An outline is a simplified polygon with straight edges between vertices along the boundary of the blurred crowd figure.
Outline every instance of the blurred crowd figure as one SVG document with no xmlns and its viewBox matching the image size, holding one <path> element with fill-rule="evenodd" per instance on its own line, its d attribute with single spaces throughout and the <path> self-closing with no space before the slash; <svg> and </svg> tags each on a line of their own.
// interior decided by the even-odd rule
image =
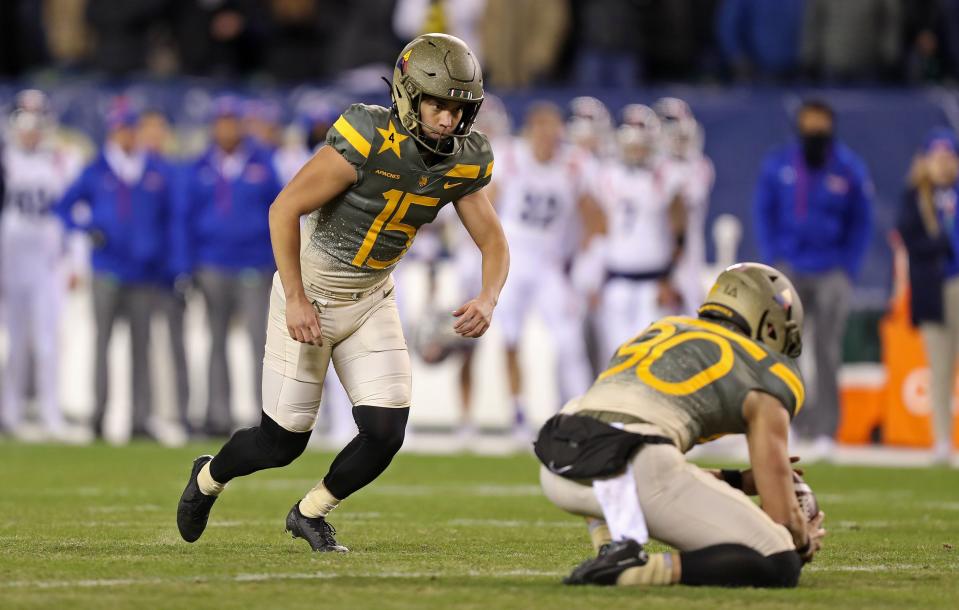
<svg viewBox="0 0 959 610">
<path fill-rule="evenodd" d="M 916 157 L 908 176 L 907 189 L 901 205 L 897 228 L 908 255 L 910 282 L 910 308 L 913 324 L 920 329 L 931 371 L 930 398 L 933 416 L 934 458 L 937 463 L 948 464 L 953 453 L 953 412 L 956 356 L 959 351 L 959 225 L 956 221 L 959 192 L 959 143 L 953 130 L 937 128 L 928 134 L 922 149 Z"/>
<path fill-rule="evenodd" d="M 3 211 L 0 220 L 0 299 L 5 315 L 8 337 L 8 356 L 3 375 L 0 429 L 17 430 L 23 423 L 29 387 L 34 387 L 40 418 L 48 435 L 55 440 L 66 439 L 67 429 L 59 404 L 59 319 L 68 277 L 75 275 L 82 266 L 77 256 L 71 260 L 63 255 L 67 251 L 63 227 L 54 214 L 55 204 L 78 172 L 80 161 L 56 146 L 46 137 L 54 120 L 44 94 L 33 89 L 19 93 L 10 117 L 2 155 Z"/>
<path fill-rule="evenodd" d="M 186 438 L 227 436 L 236 427 L 226 353 L 227 334 L 233 317 L 241 318 L 251 342 L 254 366 L 262 366 L 266 310 L 274 265 L 268 227 L 267 211 L 282 186 L 309 158 L 338 114 L 329 103 L 315 103 L 297 119 L 291 137 L 285 137 L 280 111 L 264 100 L 247 100 L 227 95 L 216 98 L 208 115 L 210 147 L 197 157 L 182 154 L 185 147 L 161 110 L 137 110 L 127 97 L 115 98 L 103 119 L 106 137 L 85 166 L 83 152 L 65 142 L 47 95 L 37 89 L 18 93 L 3 132 L 2 159 L 3 210 L 0 216 L 0 289 L 9 349 L 3 372 L 0 431 L 22 438 L 27 407 L 34 397 L 45 439 L 77 442 L 87 437 L 64 419 L 59 403 L 60 321 L 64 292 L 88 280 L 92 295 L 95 336 L 92 358 L 94 395 L 89 426 L 93 438 L 104 438 L 109 382 L 108 352 L 117 319 L 129 323 L 131 352 L 130 438 L 158 438 L 158 430 L 151 376 L 151 320 L 161 316 L 169 330 L 177 424 Z M 188 411 L 191 398 L 184 321 L 189 294 L 203 296 L 211 342 L 208 391 L 202 421 L 193 421 Z"/>
<path fill-rule="evenodd" d="M 825 82 L 954 82 L 959 76 L 959 0 L 673 0 L 655 3 L 629 0 L 357 0 L 349 2 L 314 0 L 9 0 L 0 7 L 0 73 L 16 76 L 50 67 L 66 71 L 90 71 L 111 77 L 179 74 L 216 77 L 263 76 L 281 81 L 332 80 L 351 72 L 391 63 L 395 45 L 428 31 L 448 32 L 467 41 L 483 60 L 490 84 L 505 90 L 552 83 L 571 83 L 586 87 L 629 87 L 647 81 Z"/>
<path fill-rule="evenodd" d="M 66 421 L 59 404 L 60 316 L 65 293 L 86 281 L 92 294 L 94 326 L 92 436 L 103 437 L 108 402 L 131 412 L 131 438 L 157 438 L 156 388 L 151 387 L 151 320 L 158 317 L 169 331 L 175 424 L 186 438 L 223 437 L 240 425 L 233 408 L 236 392 L 260 393 L 248 379 L 231 380 L 225 352 L 230 325 L 244 329 L 256 368 L 262 366 L 268 280 L 274 268 L 267 219 L 271 201 L 320 145 L 342 109 L 329 95 L 304 96 L 295 113 L 271 99 L 219 95 L 208 105 L 199 145 L 160 111 L 118 96 L 104 114 L 105 137 L 91 158 L 58 136 L 57 115 L 43 92 L 29 89 L 17 95 L 6 122 L 2 147 L 3 209 L 0 218 L 0 300 L 9 343 L 0 392 L 0 431 L 19 437 L 31 403 L 47 440 L 78 441 L 77 422 Z M 613 110 L 594 97 L 574 97 L 566 107 L 534 101 L 515 129 L 503 102 L 491 94 L 482 106 L 477 126 L 491 135 L 498 167 L 489 189 L 509 241 L 514 263 L 495 318 L 504 346 L 513 435 L 524 444 L 529 441 L 526 371 L 517 351 L 533 314 L 546 325 L 554 345 L 557 407 L 600 375 L 621 345 L 654 320 L 667 315 L 694 315 L 703 298 L 706 220 L 715 171 L 704 151 L 705 133 L 686 101 L 670 97 Z M 839 411 L 838 373 L 851 292 L 873 233 L 873 189 L 866 164 L 841 141 L 835 114 L 827 102 L 805 100 L 796 111 L 793 138 L 758 163 L 753 220 L 761 256 L 788 273 L 803 297 L 810 326 L 809 406 L 796 419 L 794 433 L 814 443 L 810 458 L 831 456 Z M 911 171 L 899 223 L 913 274 L 912 312 L 932 362 L 937 457 L 948 460 L 952 371 L 956 353 L 956 256 L 959 246 L 955 219 L 959 149 L 954 132 L 944 128 L 930 134 Z M 414 355 L 429 366 L 457 354 L 463 411 L 457 425 L 465 447 L 479 432 L 471 407 L 475 344 L 452 334 L 435 278 L 441 265 L 451 265 L 461 294 L 472 293 L 480 278 L 479 255 L 458 223 L 443 223 L 443 215 L 417 237 L 410 255 L 429 269 L 425 312 L 411 316 L 403 265 L 398 269 L 399 303 Z M 200 400 L 192 396 L 184 322 L 189 300 L 202 301 L 211 345 L 205 369 L 208 391 Z M 116 322 L 122 318 L 130 325 L 131 395 L 109 400 L 108 353 Z M 353 434 L 349 399 L 331 373 L 324 394 L 325 433 L 338 439 Z"/>
</svg>

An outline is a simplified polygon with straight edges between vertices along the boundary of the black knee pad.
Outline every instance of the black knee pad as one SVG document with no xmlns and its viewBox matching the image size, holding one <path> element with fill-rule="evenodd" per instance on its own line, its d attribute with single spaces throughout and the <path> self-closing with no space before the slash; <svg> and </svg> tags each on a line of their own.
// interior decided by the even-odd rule
<svg viewBox="0 0 959 610">
<path fill-rule="evenodd" d="M 405 436 L 405 431 L 409 415 L 409 408 L 399 408 L 377 407 L 361 405 L 353 408 L 353 415 L 360 435 L 368 441 L 372 447 L 391 457 L 397 453 L 402 446 Z"/>
<path fill-rule="evenodd" d="M 802 559 L 796 551 L 785 551 L 777 554 L 770 555 L 766 557 L 767 562 L 770 566 L 770 572 L 773 576 L 773 583 L 767 586 L 786 588 L 795 588 L 798 584 L 802 567 Z"/>
<path fill-rule="evenodd" d="M 312 431 L 302 432 L 291 432 L 283 428 L 273 420 L 264 412 L 261 417 L 261 421 L 256 439 L 257 444 L 271 459 L 270 467 L 281 467 L 290 464 L 303 453 L 309 441 Z"/>
<path fill-rule="evenodd" d="M 742 587 L 788 588 L 797 586 L 801 567 L 801 561 L 798 554 L 793 550 L 766 556 L 751 548 L 738 544 L 720 544 L 694 551 L 681 553 L 681 582 L 688 585 Z"/>
<path fill-rule="evenodd" d="M 304 452 L 312 432 L 297 433 L 285 430 L 263 412 L 259 426 L 243 429 L 236 432 L 215 457 L 210 465 L 210 473 L 213 479 L 220 483 L 225 483 L 236 477 L 243 476 L 265 469 L 286 466 Z"/>
<path fill-rule="evenodd" d="M 405 429 L 409 414 L 409 408 L 393 408 L 366 406 L 357 406 L 352 409 L 359 433 L 336 457 L 323 481 L 329 492 L 337 498 L 342 500 L 373 481 L 387 468 L 402 445 L 405 437 Z"/>
</svg>

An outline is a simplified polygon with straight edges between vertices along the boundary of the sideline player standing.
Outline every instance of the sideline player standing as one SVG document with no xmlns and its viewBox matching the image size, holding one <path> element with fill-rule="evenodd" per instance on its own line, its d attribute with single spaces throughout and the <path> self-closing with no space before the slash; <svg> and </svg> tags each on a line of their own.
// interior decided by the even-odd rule
<svg viewBox="0 0 959 610">
<path fill-rule="evenodd" d="M 3 376 L 3 402 L 0 414 L 0 427 L 16 435 L 20 430 L 28 382 L 30 355 L 32 351 L 40 414 L 47 432 L 52 439 L 64 440 L 66 431 L 59 402 L 59 322 L 65 279 L 61 266 L 65 238 L 61 223 L 52 212 L 54 204 L 80 168 L 79 160 L 74 161 L 51 143 L 52 119 L 45 94 L 37 90 L 27 90 L 18 94 L 16 108 L 10 117 L 10 131 L 3 153 L 4 206 L 0 226 L 0 241 L 2 245 L 2 298 L 9 340 L 8 357 Z"/>
<path fill-rule="evenodd" d="M 481 69 L 467 45 L 453 36 L 427 33 L 405 46 L 396 63 L 391 90 L 393 108 L 354 104 L 337 120 L 327 138 L 329 146 L 321 148 L 277 198 L 270 210 L 270 229 L 278 271 L 274 279 L 263 376 L 264 412 L 259 426 L 237 431 L 215 457 L 197 457 L 178 507 L 177 522 L 182 537 L 192 543 L 203 533 L 213 502 L 229 480 L 267 468 L 287 465 L 303 452 L 315 423 L 325 374 L 331 359 L 352 401 L 359 434 L 336 456 L 325 478 L 291 508 L 285 524 L 294 537 L 305 538 L 314 551 L 347 551 L 334 540 L 335 531 L 324 518 L 344 499 L 371 482 L 385 470 L 403 443 L 411 396 L 410 362 L 395 302 L 391 272 L 411 244 L 420 226 L 433 220 L 442 205 L 451 202 L 483 255 L 483 286 L 479 295 L 454 311 L 456 332 L 473 339 L 485 333 L 508 270 L 509 253 L 499 221 L 482 188 L 489 182 L 494 163 L 487 138 L 471 128 L 483 98 Z M 301 239 L 300 215 L 310 214 Z"/>
<path fill-rule="evenodd" d="M 578 241 L 585 244 L 598 230 L 593 227 L 601 213 L 587 190 L 585 171 L 589 169 L 583 151 L 564 142 L 565 128 L 560 108 L 548 102 L 536 102 L 527 110 L 522 135 L 505 148 L 500 156 L 496 203 L 515 261 L 512 280 L 504 292 L 500 305 L 500 322 L 505 341 L 509 383 L 515 415 L 515 436 L 527 446 L 532 434 L 526 425 L 526 410 L 522 399 L 523 381 L 519 358 L 519 344 L 528 313 L 533 309 L 543 318 L 555 340 L 558 388 L 563 402 L 581 393 L 589 386 L 591 372 L 583 340 L 585 306 L 574 292 L 565 269 L 567 261 L 579 251 Z"/>
<path fill-rule="evenodd" d="M 795 360 L 802 348 L 803 307 L 797 292 L 785 274 L 765 265 L 748 263 L 731 266 L 721 273 L 695 318 L 666 317 L 620 347 L 609 366 L 580 400 L 570 402 L 559 417 L 546 424 L 537 446 L 537 455 L 551 468 L 541 467 L 541 482 L 545 495 L 563 510 L 587 517 L 598 556 L 577 568 L 565 582 L 569 584 L 667 585 L 674 584 L 728 586 L 795 587 L 804 561 L 810 561 L 821 545 L 823 512 L 809 520 L 797 501 L 787 447 L 790 421 L 803 406 L 805 391 Z M 752 471 L 707 472 L 688 462 L 683 454 L 697 444 L 728 434 L 746 434 Z M 647 534 L 677 550 L 646 556 L 637 539 Z M 564 455 L 563 438 L 580 441 L 573 452 Z M 595 464 L 609 448 L 619 458 Z M 585 438 L 570 434 L 570 428 L 591 430 Z M 759 494 L 762 509 L 744 494 Z M 610 533 L 597 519 L 609 518 Z"/>
<path fill-rule="evenodd" d="M 603 356 L 607 360 L 620 345 L 636 332 L 664 315 L 675 311 L 678 298 L 671 279 L 672 270 L 681 253 L 686 220 L 682 200 L 669 192 L 664 175 L 664 165 L 659 154 L 660 122 L 651 108 L 640 104 L 631 104 L 623 110 L 624 123 L 615 131 L 621 157 L 604 165 L 597 174 L 596 196 L 603 201 L 609 219 L 601 248 L 603 268 L 596 276 L 603 282 L 599 307 L 598 326 Z"/>
<path fill-rule="evenodd" d="M 686 219 L 682 251 L 672 273 L 677 289 L 682 297 L 682 309 L 685 315 L 694 315 L 697 307 L 704 297 L 703 270 L 706 264 L 706 250 L 705 235 L 710 196 L 715 180 L 715 172 L 712 162 L 703 150 L 704 140 L 703 128 L 696 120 L 686 102 L 678 98 L 666 97 L 657 101 L 653 106 L 661 122 L 664 143 L 666 172 L 673 194 L 678 194 L 685 207 Z"/>
</svg>

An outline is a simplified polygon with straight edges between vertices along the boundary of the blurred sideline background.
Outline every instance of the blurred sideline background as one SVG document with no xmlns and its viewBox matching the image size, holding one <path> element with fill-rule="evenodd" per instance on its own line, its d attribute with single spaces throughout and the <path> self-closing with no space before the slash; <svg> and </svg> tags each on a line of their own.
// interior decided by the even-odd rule
<svg viewBox="0 0 959 610">
<path fill-rule="evenodd" d="M 515 129 L 532 102 L 550 100 L 565 108 L 574 97 L 589 95 L 600 99 L 617 119 L 623 106 L 673 96 L 687 101 L 705 134 L 705 152 L 716 168 L 706 230 L 708 268 L 704 285 L 721 265 L 712 228 L 723 214 L 739 222 L 742 236 L 726 241 L 736 261 L 759 257 L 752 221 L 753 195 L 763 156 L 795 136 L 794 115 L 803 98 L 825 98 L 836 111 L 837 135 L 863 158 L 875 183 L 874 226 L 864 267 L 856 281 L 844 345 L 843 396 L 839 441 L 926 447 L 931 441 L 926 370 L 914 345 L 892 363 L 888 336 L 908 332 L 908 315 L 901 310 L 906 280 L 889 243 L 911 161 L 931 127 L 959 127 L 959 90 L 955 88 L 959 54 L 959 3 L 948 0 L 856 0 L 845 13 L 815 1 L 672 0 L 665 2 L 531 0 L 505 1 L 364 0 L 346 3 L 321 0 L 9 0 L 0 9 L 0 104 L 11 109 L 16 92 L 29 87 L 46 91 L 60 123 L 61 140 L 89 159 L 104 136 L 103 118 L 119 95 L 135 109 L 162 111 L 174 127 L 181 160 L 205 149 L 207 119 L 217 94 L 229 93 L 264 102 L 277 111 L 285 143 L 304 139 L 297 119 L 316 105 L 341 109 L 355 100 L 388 105 L 387 88 L 378 78 L 389 75 L 396 53 L 407 40 L 424 31 L 447 31 L 468 41 L 483 60 L 488 90 L 501 98 Z M 61 321 L 61 399 L 63 411 L 80 422 L 89 415 L 93 398 L 93 319 L 88 281 L 68 294 Z M 460 421 L 456 353 L 437 365 L 427 365 L 414 354 L 413 430 L 454 430 Z M 513 421 L 500 333 L 495 325 L 477 349 L 473 421 L 482 429 L 508 431 Z M 542 421 L 561 406 L 556 388 L 555 351 L 550 329 L 534 315 L 523 334 L 524 391 L 533 421 Z M 122 443 L 129 425 L 129 338 L 122 321 L 111 343 L 107 438 Z M 209 340 L 201 299 L 195 293 L 188 301 L 186 334 L 193 414 L 204 411 Z M 228 342 L 236 422 L 247 426 L 258 418 L 258 403 L 248 382 L 254 370 L 247 339 L 235 327 Z M 151 348 L 157 427 L 174 418 L 175 404 L 166 325 L 156 320 Z M 408 330 L 416 327 L 427 300 L 425 262 L 404 260 L 397 275 Z M 439 263 L 439 299 L 451 309 L 466 297 L 458 292 L 455 266 L 447 260 Z M 845 40 L 849 58 L 833 42 Z"/>
</svg>

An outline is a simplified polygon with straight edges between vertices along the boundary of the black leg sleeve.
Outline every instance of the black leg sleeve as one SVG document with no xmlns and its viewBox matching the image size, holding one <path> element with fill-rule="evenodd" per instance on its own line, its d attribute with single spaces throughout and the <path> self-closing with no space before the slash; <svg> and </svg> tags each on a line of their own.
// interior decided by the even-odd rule
<svg viewBox="0 0 959 610">
<path fill-rule="evenodd" d="M 271 419 L 266 413 L 262 413 L 260 425 L 236 431 L 210 463 L 210 473 L 213 479 L 219 483 L 224 484 L 236 477 L 245 476 L 263 469 L 286 466 L 302 454 L 308 443 L 312 432 L 291 432 L 284 429 Z"/>
<path fill-rule="evenodd" d="M 746 546 L 735 544 L 721 544 L 690 552 L 680 553 L 681 569 L 681 583 L 687 585 L 702 586 L 791 588 L 797 586 L 801 569 L 801 559 L 795 551 L 788 551 L 766 556 Z"/>
<path fill-rule="evenodd" d="M 409 408 L 393 408 L 366 406 L 361 405 L 353 408 L 353 416 L 358 428 L 358 434 L 336 457 L 323 481 L 324 485 L 333 496 L 341 500 L 375 480 L 388 466 L 401 447 L 405 436 L 405 429 L 409 414 Z"/>
</svg>

